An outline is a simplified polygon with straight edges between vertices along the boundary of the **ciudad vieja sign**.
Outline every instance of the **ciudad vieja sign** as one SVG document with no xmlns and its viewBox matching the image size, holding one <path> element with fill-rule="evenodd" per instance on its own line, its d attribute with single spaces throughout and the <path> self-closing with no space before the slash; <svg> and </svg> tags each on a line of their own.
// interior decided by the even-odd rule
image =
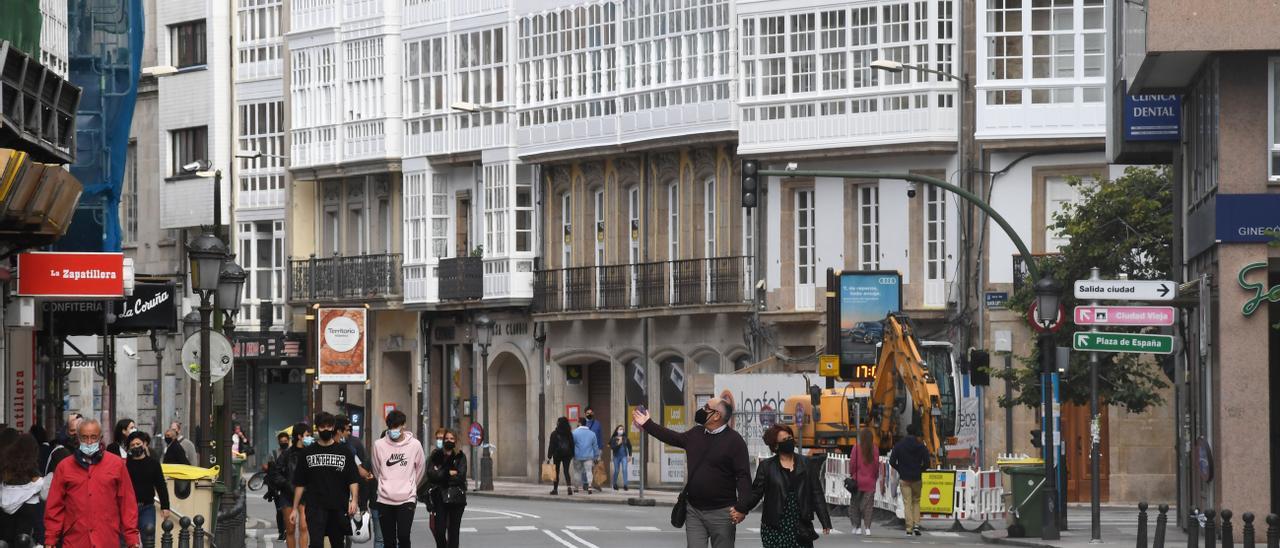
<svg viewBox="0 0 1280 548">
<path fill-rule="evenodd" d="M 58 252 L 29 252 L 19 254 L 17 259 L 18 271 L 17 294 L 23 296 L 46 297 L 120 297 L 124 295 L 124 257 L 122 253 Z"/>
</svg>

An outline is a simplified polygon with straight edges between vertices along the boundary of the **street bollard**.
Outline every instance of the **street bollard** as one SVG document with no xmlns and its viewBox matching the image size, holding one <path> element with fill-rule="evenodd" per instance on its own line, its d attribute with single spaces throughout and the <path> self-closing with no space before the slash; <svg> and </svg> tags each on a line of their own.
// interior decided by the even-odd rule
<svg viewBox="0 0 1280 548">
<path fill-rule="evenodd" d="M 203 516 L 198 515 L 193 518 L 194 529 L 193 542 L 193 548 L 204 548 L 206 539 L 205 538 L 205 532 L 203 528 L 205 521 Z"/>
<path fill-rule="evenodd" d="M 1188 540 L 1187 544 L 1188 548 L 1199 548 L 1199 541 L 1202 515 L 1198 509 L 1192 511 L 1188 517 L 1188 528 L 1187 530 Z"/>
<path fill-rule="evenodd" d="M 1225 509 L 1220 513 L 1222 520 L 1220 527 L 1221 541 L 1221 548 L 1233 548 L 1234 541 L 1233 538 L 1233 530 L 1231 520 L 1233 514 L 1230 509 Z"/>
<path fill-rule="evenodd" d="M 191 521 L 189 517 L 182 517 L 179 523 L 180 527 L 179 536 L 179 548 L 191 548 L 190 539 L 191 531 L 190 533 Z"/>
<path fill-rule="evenodd" d="M 1266 519 L 1266 523 L 1268 524 L 1267 533 L 1267 548 L 1280 548 L 1280 518 L 1275 514 L 1269 514 Z"/>
<path fill-rule="evenodd" d="M 163 531 L 161 538 L 161 548 L 173 548 L 173 534 L 172 536 L 173 523 L 169 520 L 163 520 L 161 527 Z"/>
<path fill-rule="evenodd" d="M 1168 521 L 1167 513 L 1169 509 L 1168 504 L 1162 504 L 1158 506 L 1159 513 L 1156 522 L 1155 534 L 1153 546 L 1156 548 L 1164 548 L 1166 536 L 1166 529 Z"/>
<path fill-rule="evenodd" d="M 1250 512 L 1245 512 L 1242 516 L 1243 525 L 1242 530 L 1243 544 L 1243 548 L 1255 548 L 1256 543 L 1255 540 L 1256 531 L 1254 525 L 1255 515 Z"/>
<path fill-rule="evenodd" d="M 154 524 L 139 528 L 140 538 L 143 548 L 152 548 L 155 544 L 154 542 L 156 529 Z M 152 541 L 149 546 L 145 539 L 149 539 Z"/>
<path fill-rule="evenodd" d="M 1147 548 L 1147 531 L 1148 517 L 1147 513 L 1148 507 L 1148 503 L 1144 501 L 1138 503 L 1139 514 L 1138 515 L 1138 523 L 1136 544 L 1136 548 Z"/>
<path fill-rule="evenodd" d="M 1205 542 L 1205 548 L 1214 548 L 1217 541 L 1217 535 L 1216 514 L 1213 508 L 1205 511 L 1205 518 L 1204 533 L 1203 537 Z"/>
</svg>

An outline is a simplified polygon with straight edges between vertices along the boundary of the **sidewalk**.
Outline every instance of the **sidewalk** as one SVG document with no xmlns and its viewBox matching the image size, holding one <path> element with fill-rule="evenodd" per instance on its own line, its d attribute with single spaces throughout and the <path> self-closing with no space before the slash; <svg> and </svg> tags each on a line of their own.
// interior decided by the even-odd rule
<svg viewBox="0 0 1280 548">
<path fill-rule="evenodd" d="M 1086 505 L 1068 505 L 1068 520 L 1069 530 L 1060 532 L 1061 540 L 1047 541 L 1037 538 L 1008 538 L 1005 524 L 992 524 L 998 529 L 981 533 L 984 542 L 1031 548 L 1092 548 L 1096 547 L 1119 548 L 1130 548 L 1137 545 L 1138 511 L 1136 504 L 1129 506 L 1103 506 L 1101 513 L 1101 544 L 1091 543 L 1091 521 L 1090 508 Z M 1177 528 L 1174 518 L 1176 509 L 1169 509 L 1169 523 L 1165 530 L 1165 547 L 1185 546 L 1187 541 L 1185 533 Z M 1149 510 L 1147 532 L 1148 545 L 1154 545 L 1157 513 L 1154 508 Z"/>
<path fill-rule="evenodd" d="M 575 502 L 584 502 L 614 504 L 628 504 L 628 499 L 638 497 L 638 489 L 612 491 L 610 487 L 590 494 L 576 490 L 574 495 L 568 497 L 566 487 L 561 484 L 558 495 L 550 495 L 551 485 L 502 481 L 494 481 L 494 491 L 468 490 L 468 497 L 482 497 L 505 498 L 544 501 Z M 645 498 L 653 499 L 658 506 L 674 506 L 678 491 L 645 489 Z"/>
</svg>

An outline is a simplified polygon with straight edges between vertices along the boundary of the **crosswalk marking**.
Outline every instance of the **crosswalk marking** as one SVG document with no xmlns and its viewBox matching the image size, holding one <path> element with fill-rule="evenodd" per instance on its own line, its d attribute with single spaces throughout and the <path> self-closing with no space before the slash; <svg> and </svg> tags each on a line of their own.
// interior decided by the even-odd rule
<svg viewBox="0 0 1280 548">
<path fill-rule="evenodd" d="M 563 530 L 566 535 L 583 544 L 585 548 L 599 548 L 598 546 L 591 543 L 567 529 Z"/>
<path fill-rule="evenodd" d="M 531 531 L 538 530 L 538 528 L 534 526 L 507 526 L 506 530 L 510 532 L 527 531 Z"/>
<path fill-rule="evenodd" d="M 929 532 L 929 535 L 937 537 L 946 537 L 957 538 L 961 536 L 958 532 Z"/>
<path fill-rule="evenodd" d="M 748 531 L 752 533 L 758 533 L 760 532 L 760 528 L 748 527 Z"/>
<path fill-rule="evenodd" d="M 628 531 L 641 532 L 656 532 L 661 530 L 657 527 L 647 526 L 627 526 Z"/>
<path fill-rule="evenodd" d="M 599 531 L 599 528 L 595 526 L 580 526 L 570 525 L 565 528 L 572 531 Z"/>
<path fill-rule="evenodd" d="M 460 528 L 459 531 L 461 533 L 476 533 L 478 529 L 469 527 L 470 528 Z"/>
<path fill-rule="evenodd" d="M 557 535 L 553 532 L 549 530 L 541 530 L 554 540 L 566 547 L 571 548 L 579 548 L 579 547 L 565 540 Z"/>
</svg>

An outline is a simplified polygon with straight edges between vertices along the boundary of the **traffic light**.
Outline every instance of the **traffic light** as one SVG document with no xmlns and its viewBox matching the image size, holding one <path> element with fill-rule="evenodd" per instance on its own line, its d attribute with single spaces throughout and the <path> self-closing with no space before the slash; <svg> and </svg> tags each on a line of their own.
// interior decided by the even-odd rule
<svg viewBox="0 0 1280 548">
<path fill-rule="evenodd" d="M 1038 429 L 1034 429 L 1030 431 L 1031 438 L 1031 442 L 1032 446 L 1038 449 L 1043 448 L 1042 430 Z"/>
<path fill-rule="evenodd" d="M 989 371 L 990 363 L 990 355 L 986 350 L 970 350 L 969 357 L 969 371 L 971 384 L 975 386 L 988 386 L 990 383 Z"/>
<path fill-rule="evenodd" d="M 759 183 L 758 178 L 759 162 L 755 160 L 743 160 L 741 167 L 741 205 L 745 208 L 753 208 L 757 206 L 757 202 L 759 191 Z"/>
</svg>

